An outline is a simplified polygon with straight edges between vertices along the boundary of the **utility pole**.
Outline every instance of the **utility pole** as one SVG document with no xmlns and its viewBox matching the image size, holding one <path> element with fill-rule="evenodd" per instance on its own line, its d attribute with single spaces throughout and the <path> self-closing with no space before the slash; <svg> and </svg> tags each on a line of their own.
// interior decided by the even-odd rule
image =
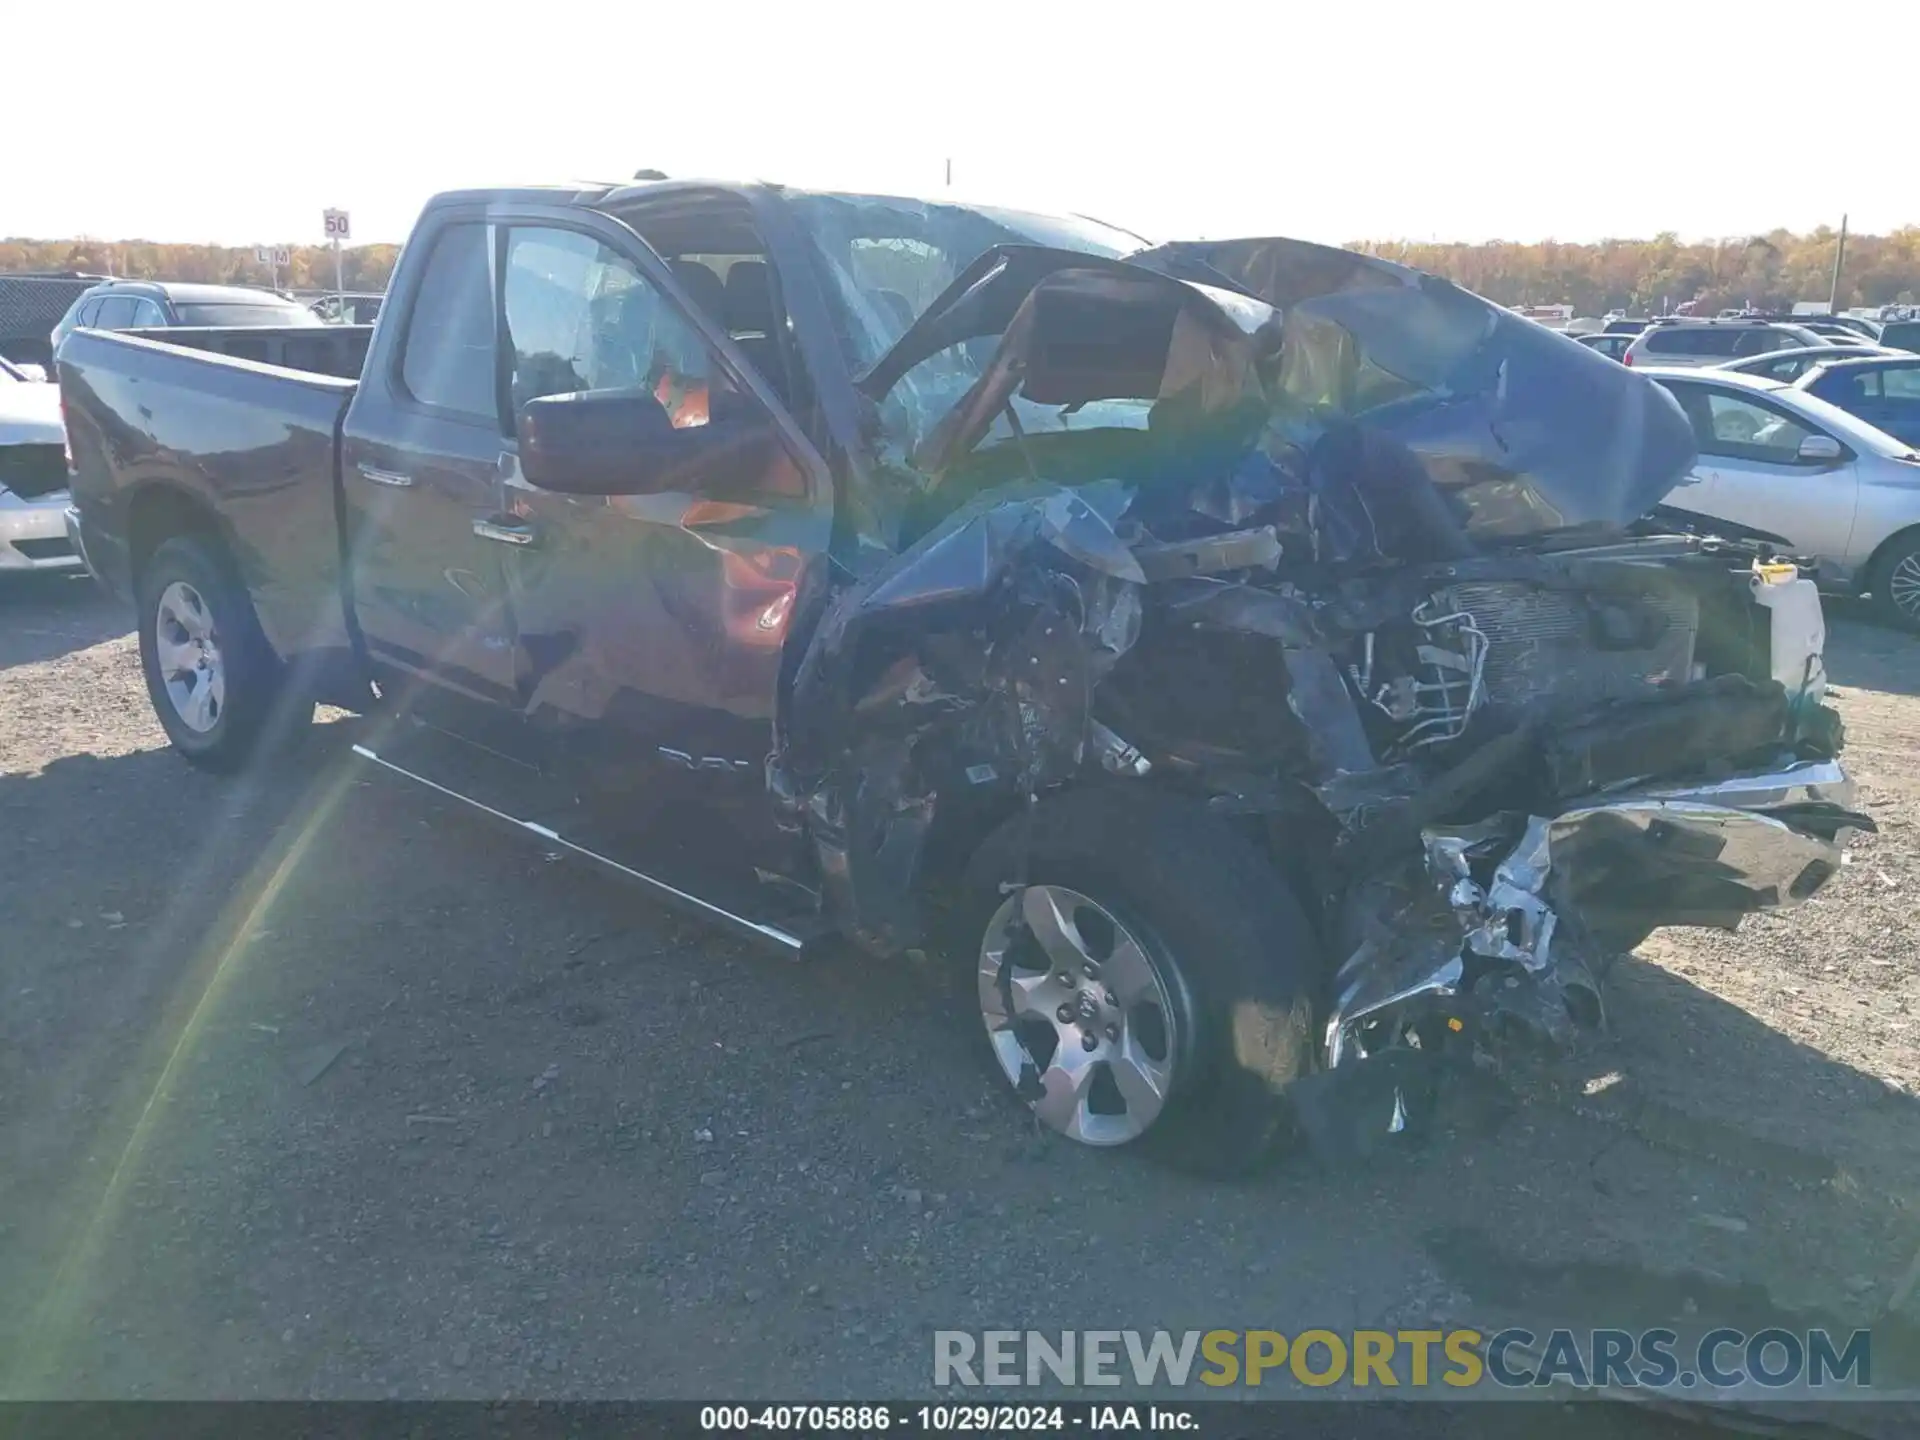
<svg viewBox="0 0 1920 1440">
<path fill-rule="evenodd" d="M 945 160 L 945 184 L 947 188 L 951 188 L 952 180 L 952 161 L 950 156 Z"/>
<path fill-rule="evenodd" d="M 1838 236 L 1830 289 L 1829 306 L 1829 313 L 1838 313 L 1838 301 L 1847 235 L 1847 215 L 1843 213 L 1842 223 Z"/>
</svg>

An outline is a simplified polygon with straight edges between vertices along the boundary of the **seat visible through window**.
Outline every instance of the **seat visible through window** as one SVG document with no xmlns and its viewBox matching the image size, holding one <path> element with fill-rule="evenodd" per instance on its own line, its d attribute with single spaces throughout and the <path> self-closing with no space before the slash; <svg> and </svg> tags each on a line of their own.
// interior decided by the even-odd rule
<svg viewBox="0 0 1920 1440">
<path fill-rule="evenodd" d="M 701 261 L 676 258 L 668 263 L 675 279 L 686 293 L 694 308 L 717 325 L 725 327 L 727 310 L 726 288 L 719 275 L 709 266 Z"/>
<path fill-rule="evenodd" d="M 741 260 L 729 266 L 725 282 L 725 325 L 737 347 L 782 401 L 789 399 L 786 373 L 778 338 L 778 314 L 774 299 L 769 268 L 764 262 Z"/>
</svg>

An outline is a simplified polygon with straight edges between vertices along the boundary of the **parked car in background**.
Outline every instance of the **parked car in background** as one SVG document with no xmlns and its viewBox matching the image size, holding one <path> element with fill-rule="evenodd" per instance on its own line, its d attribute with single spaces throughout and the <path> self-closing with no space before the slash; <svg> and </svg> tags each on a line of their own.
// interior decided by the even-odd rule
<svg viewBox="0 0 1920 1440">
<path fill-rule="evenodd" d="M 1873 340 L 1872 335 L 1863 323 L 1833 316 L 1823 316 L 1812 318 L 1796 317 L 1786 323 L 1801 325 L 1828 339 L 1842 343 L 1853 343 Z"/>
<path fill-rule="evenodd" d="M 1637 336 L 1622 359 L 1629 366 L 1650 365 L 1679 367 L 1716 365 L 1725 360 L 1826 344 L 1825 337 L 1802 325 L 1742 318 L 1657 320 Z"/>
<path fill-rule="evenodd" d="M 1878 338 L 1880 344 L 1887 347 L 1916 353 L 1920 353 L 1920 320 L 1888 321 L 1879 327 Z"/>
<path fill-rule="evenodd" d="M 371 325 L 377 317 L 384 297 L 381 293 L 348 292 L 340 295 L 328 295 L 311 302 L 309 307 L 315 315 L 327 323 Z"/>
<path fill-rule="evenodd" d="M 1710 368 L 1754 375 L 1790 385 L 1813 367 L 1841 358 L 1869 358 L 1898 353 L 1874 345 L 1862 344 L 1828 344 L 1777 351 L 1726 362 Z"/>
<path fill-rule="evenodd" d="M 1693 427 L 1699 454 L 1694 468 L 1669 495 L 1666 504 L 1777 535 L 1796 552 L 1818 559 L 1817 579 L 1829 589 L 1870 595 L 1881 618 L 1920 631 L 1920 455 L 1907 443 L 1805 390 L 1722 369 L 1646 370 L 1675 396 Z"/>
<path fill-rule="evenodd" d="M 1900 354 L 1836 360 L 1808 371 L 1796 381 L 1796 387 L 1863 420 L 1908 445 L 1920 446 L 1920 355 Z"/>
<path fill-rule="evenodd" d="M 0 572 L 78 568 L 81 563 L 69 540 L 64 519 L 69 500 L 64 438 L 58 387 L 28 379 L 13 365 L 0 359 Z"/>
<path fill-rule="evenodd" d="M 1637 335 L 1646 329 L 1652 322 L 1644 318 L 1614 317 L 1606 320 L 1601 333 L 1609 335 Z"/>
<path fill-rule="evenodd" d="M 1626 351 L 1636 337 L 1629 333 L 1602 332 L 1573 337 L 1580 343 L 1616 361 L 1622 360 Z"/>
<path fill-rule="evenodd" d="M 281 327 L 312 326 L 324 323 L 307 306 L 269 291 L 247 287 L 160 281 L 111 280 L 93 286 L 77 298 L 55 326 L 51 338 L 54 351 L 75 328 L 122 330 L 176 327 Z"/>
</svg>

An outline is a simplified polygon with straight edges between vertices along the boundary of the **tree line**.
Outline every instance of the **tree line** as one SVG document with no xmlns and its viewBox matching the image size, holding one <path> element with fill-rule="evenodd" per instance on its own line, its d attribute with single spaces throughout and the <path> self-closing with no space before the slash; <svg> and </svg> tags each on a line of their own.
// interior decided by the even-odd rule
<svg viewBox="0 0 1920 1440">
<path fill-rule="evenodd" d="M 258 286 L 268 286 L 272 278 L 269 268 L 259 263 L 252 247 L 134 241 L 0 239 L 0 273 L 28 270 L 85 272 L 131 278 Z M 344 288 L 350 291 L 384 291 L 400 248 L 389 243 L 343 247 L 341 269 Z M 335 283 L 333 252 L 329 245 L 290 246 L 290 265 L 280 267 L 278 278 L 282 288 L 331 290 Z"/>
<path fill-rule="evenodd" d="M 1647 240 L 1606 240 L 1595 243 L 1363 243 L 1353 247 L 1438 274 L 1501 304 L 1571 304 L 1578 315 L 1601 315 L 1616 309 L 1643 315 L 1665 313 L 1692 299 L 1702 313 L 1747 306 L 1784 310 L 1799 301 L 1827 301 L 1839 236 L 1825 226 L 1806 235 L 1783 230 L 1713 241 L 1683 242 L 1671 231 Z M 1886 235 L 1848 235 L 1837 302 L 1840 309 L 1920 301 L 1920 226 L 1908 226 Z"/>
<path fill-rule="evenodd" d="M 1660 313 L 1691 299 L 1706 313 L 1749 305 L 1771 309 L 1828 297 L 1837 239 L 1835 232 L 1823 226 L 1806 235 L 1783 230 L 1713 241 L 1683 242 L 1671 231 L 1646 240 L 1606 240 L 1594 243 L 1354 242 L 1350 247 L 1442 275 L 1501 304 L 1571 304 L 1579 315 L 1597 315 L 1616 309 L 1639 314 Z M 270 278 L 250 248 L 124 240 L 0 240 L 0 270 L 76 270 L 130 277 L 260 285 Z M 1920 226 L 1909 226 L 1885 235 L 1849 235 L 1839 298 L 1840 307 L 1920 302 Z M 364 291 L 384 289 L 398 253 L 397 245 L 361 245 L 343 249 L 344 288 Z M 288 289 L 331 289 L 334 283 L 332 250 L 324 246 L 294 246 L 278 280 Z"/>
</svg>

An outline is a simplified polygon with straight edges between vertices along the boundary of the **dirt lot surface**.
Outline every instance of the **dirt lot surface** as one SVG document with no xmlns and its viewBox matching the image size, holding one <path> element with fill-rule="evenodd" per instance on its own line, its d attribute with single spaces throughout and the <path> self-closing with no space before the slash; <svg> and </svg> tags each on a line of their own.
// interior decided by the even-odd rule
<svg viewBox="0 0 1920 1440">
<path fill-rule="evenodd" d="M 934 1328 L 1433 1326 L 1876 1324 L 1875 1382 L 1912 1384 L 1920 1165 L 1920 643 L 1843 615 L 1828 652 L 1864 806 L 1882 826 L 1814 903 L 1727 934 L 1667 931 L 1615 973 L 1608 1033 L 1544 1081 L 1460 1091 L 1432 1139 L 1341 1167 L 1290 1159 L 1248 1184 L 1207 1184 L 1038 1138 L 1016 1105 L 990 1088 L 945 977 L 839 955 L 798 964 L 751 953 L 351 760 L 352 720 L 323 724 L 294 759 L 237 782 L 198 774 L 162 747 L 123 614 L 81 583 L 0 590 L 0 1297 L 0 1394 L 82 1396 L 846 1396 L 927 1393 Z"/>
</svg>

